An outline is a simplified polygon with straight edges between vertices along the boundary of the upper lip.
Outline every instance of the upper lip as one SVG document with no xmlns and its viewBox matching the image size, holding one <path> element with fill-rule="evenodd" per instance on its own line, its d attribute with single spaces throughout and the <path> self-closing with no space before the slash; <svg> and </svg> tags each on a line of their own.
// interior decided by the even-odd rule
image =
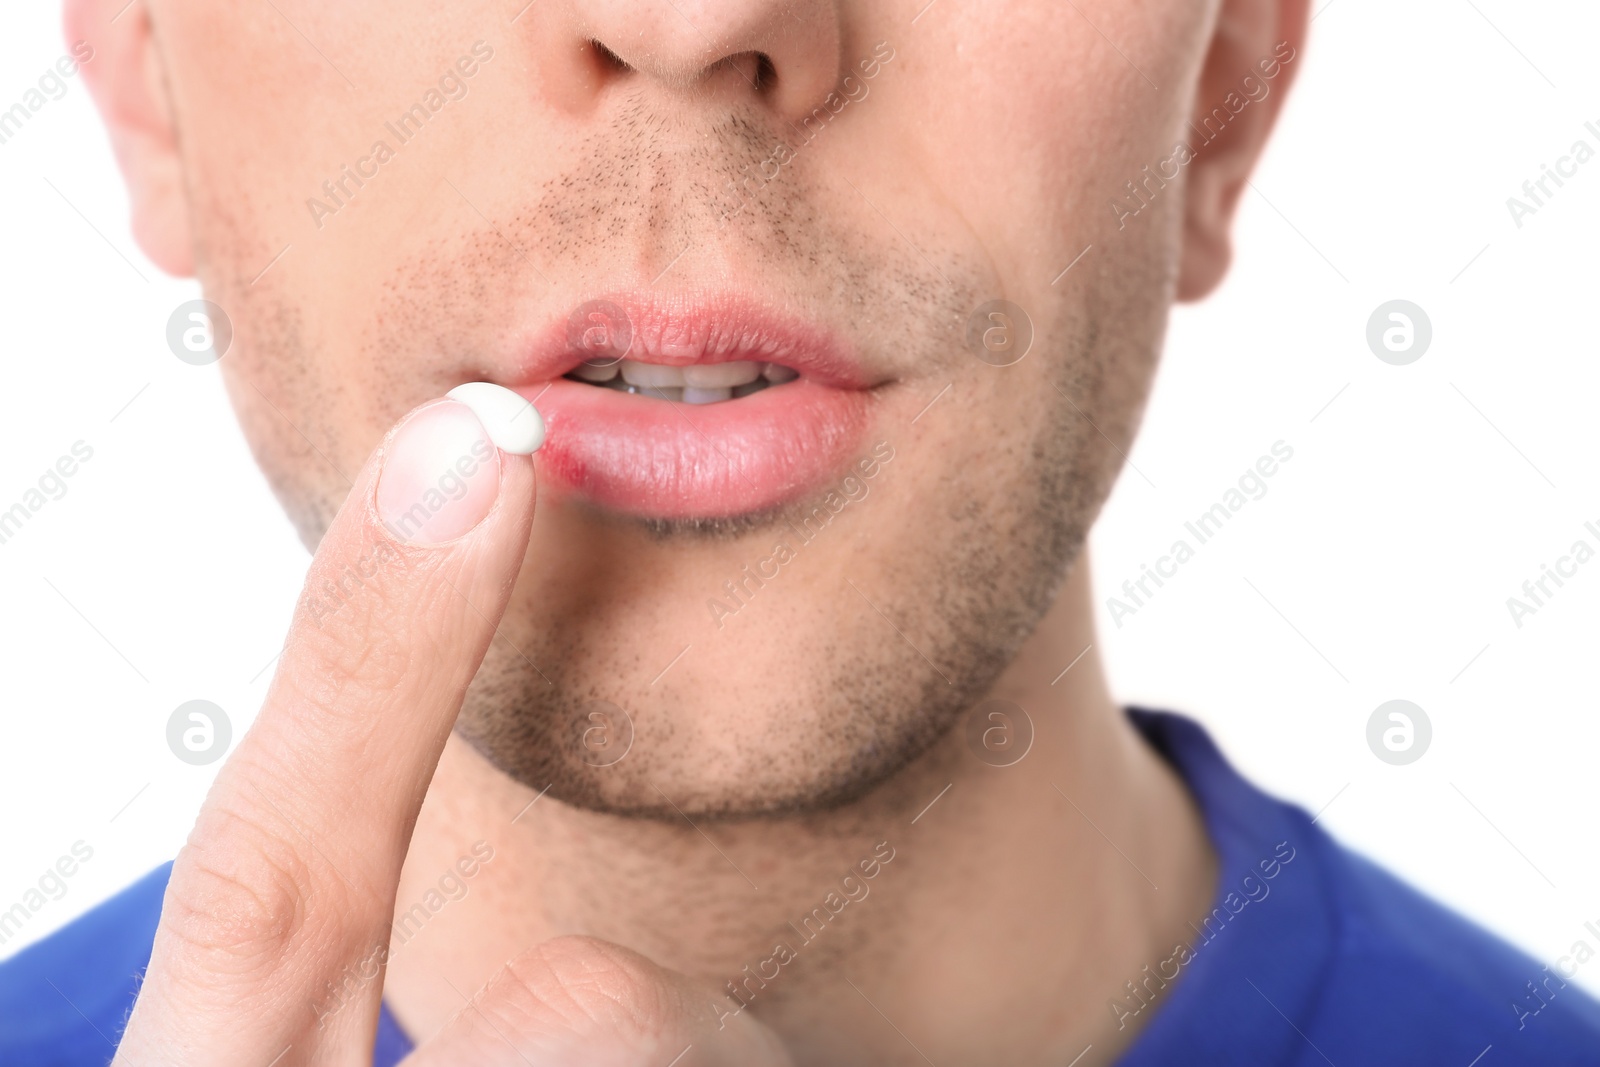
<svg viewBox="0 0 1600 1067">
<path fill-rule="evenodd" d="M 625 358 L 649 363 L 677 366 L 747 360 L 785 365 L 817 383 L 838 388 L 863 389 L 874 384 L 853 352 L 831 331 L 799 316 L 777 311 L 762 301 L 731 292 L 679 294 L 630 291 L 597 294 L 573 304 L 570 311 L 534 337 L 518 376 L 518 384 L 531 384 L 563 376 L 589 358 L 590 353 L 570 341 L 570 320 L 585 321 L 581 311 L 604 303 L 622 311 L 631 337 Z"/>
</svg>

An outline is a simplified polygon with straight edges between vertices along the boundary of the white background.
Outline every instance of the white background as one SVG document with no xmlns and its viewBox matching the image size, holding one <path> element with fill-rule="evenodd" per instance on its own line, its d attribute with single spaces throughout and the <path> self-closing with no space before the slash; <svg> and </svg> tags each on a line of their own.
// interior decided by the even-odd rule
<svg viewBox="0 0 1600 1067">
<path fill-rule="evenodd" d="M 1185 710 L 1203 719 L 1246 775 L 1317 813 L 1333 833 L 1550 962 L 1600 919 L 1596 646 L 1600 633 L 1600 559 L 1588 565 L 1518 630 L 1505 604 L 1522 586 L 1600 522 L 1596 238 L 1600 231 L 1600 158 L 1590 163 L 1518 230 L 1505 201 L 1581 137 L 1600 150 L 1600 77 L 1593 56 L 1600 16 L 1593 4 L 1466 0 L 1322 0 L 1292 102 L 1241 210 L 1236 267 L 1222 292 L 1201 306 L 1179 309 L 1143 436 L 1094 536 L 1093 565 L 1102 599 L 1154 560 L 1279 439 L 1295 450 L 1268 487 L 1120 629 L 1102 609 L 1100 642 L 1120 698 Z M 0 148 L 0 297 L 6 364 L 0 508 L 8 507 L 81 438 L 95 455 L 0 553 L 0 634 L 5 662 L 0 763 L 0 911 L 13 904 L 80 838 L 95 855 L 5 953 L 54 929 L 176 852 L 215 769 L 181 765 L 165 747 L 165 720 L 178 703 L 203 696 L 231 711 L 237 737 L 262 697 L 307 559 L 250 459 L 212 368 L 181 365 L 164 346 L 165 319 L 195 288 L 161 277 L 128 238 L 125 197 L 81 80 Z M 0 103 L 11 104 L 64 52 L 53 4 L 14 5 L 0 40 Z M 1367 750 L 1364 725 L 1376 705 L 1397 697 L 1419 703 L 1433 720 L 1433 747 L 1413 766 L 1389 767 Z M 1368 315 L 1395 297 L 1419 303 L 1433 320 L 1433 348 L 1410 367 L 1382 364 L 1364 342 Z M 1577 977 L 1600 992 L 1600 960 Z"/>
</svg>

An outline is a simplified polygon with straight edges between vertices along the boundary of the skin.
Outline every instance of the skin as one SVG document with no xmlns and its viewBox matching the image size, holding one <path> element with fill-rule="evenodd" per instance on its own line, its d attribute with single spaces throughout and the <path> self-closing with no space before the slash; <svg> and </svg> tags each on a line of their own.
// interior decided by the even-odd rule
<svg viewBox="0 0 1600 1067">
<path fill-rule="evenodd" d="M 191 4 L 69 0 L 67 34 L 96 48 L 85 69 L 130 188 L 134 234 L 158 266 L 199 278 L 236 330 L 222 373 L 255 455 L 316 559 L 262 715 L 224 769 L 174 870 L 153 961 L 117 1062 L 270 1062 L 363 1063 L 381 995 L 420 1047 L 415 1062 L 665 1062 L 690 1043 L 684 1062 L 983 1063 L 1110 1062 L 1135 1036 L 1106 1007 L 1209 906 L 1216 864 L 1188 794 L 1122 718 L 1105 687 L 1094 645 L 1083 543 L 1135 433 L 1172 301 L 1204 295 L 1225 272 L 1232 212 L 1296 68 L 1293 63 L 1135 217 L 1119 220 L 1109 203 L 1280 46 L 1301 46 L 1304 0 L 1082 0 L 1078 5 L 616 0 L 507 6 Z M 847 337 L 874 381 L 871 439 L 893 449 L 869 491 L 721 626 L 706 601 L 785 536 L 787 513 L 667 523 L 607 512 L 569 495 L 534 492 L 537 458 L 498 456 L 492 506 L 463 537 L 432 547 L 396 542 L 377 513 L 390 428 L 597 292 L 628 285 L 682 293 L 745 284 Z M 478 40 L 493 50 L 451 102 L 334 213 L 306 204 Z M 731 216 L 727 186 L 883 43 L 893 54 L 817 140 Z M 991 696 L 1025 707 L 1036 732 L 1025 760 L 1001 770 L 972 758 L 965 724 Z M 1026 309 L 1036 340 L 1023 361 L 998 369 L 963 343 L 972 308 L 1001 296 Z M 601 768 L 584 761 L 585 711 L 595 699 L 626 709 L 634 737 L 625 760 Z M 883 849 L 894 854 L 823 936 L 803 945 L 789 926 Z M 392 945 L 390 921 L 435 890 L 479 841 L 492 853 L 419 931 Z M 802 946 L 742 1011 L 724 985 L 771 955 L 778 937 Z M 354 598 L 329 616 L 317 591 L 379 547 L 383 564 Z M 328 992 L 372 960 L 350 994 Z"/>
</svg>

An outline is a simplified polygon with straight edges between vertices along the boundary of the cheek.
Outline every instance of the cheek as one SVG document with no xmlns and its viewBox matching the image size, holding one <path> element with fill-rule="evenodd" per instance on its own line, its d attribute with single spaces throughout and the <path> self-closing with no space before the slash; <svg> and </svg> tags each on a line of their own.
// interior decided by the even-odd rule
<svg viewBox="0 0 1600 1067">
<path fill-rule="evenodd" d="M 1085 0 L 1075 5 L 1018 5 L 997 20 L 988 9 L 942 13 L 940 48 L 903 50 L 916 92 L 900 97 L 900 107 L 940 115 L 938 123 L 918 122 L 929 166 L 923 172 L 949 185 L 950 201 L 971 214 L 974 229 L 988 245 L 1009 248 L 1049 247 L 1036 264 L 1058 272 L 1077 251 L 1104 234 L 1108 200 L 1148 162 L 1167 154 L 1184 114 L 1184 88 L 1201 32 L 1204 6 L 1157 0 Z M 948 64 L 964 60 L 960 77 L 948 77 Z M 971 62 L 978 55 L 1006 57 L 1004 63 Z"/>
</svg>

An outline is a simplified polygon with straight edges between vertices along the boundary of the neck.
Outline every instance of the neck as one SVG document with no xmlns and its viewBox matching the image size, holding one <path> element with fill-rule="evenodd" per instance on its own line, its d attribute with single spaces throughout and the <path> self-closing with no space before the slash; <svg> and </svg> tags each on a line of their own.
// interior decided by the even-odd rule
<svg viewBox="0 0 1600 1067">
<path fill-rule="evenodd" d="M 384 992 L 391 1009 L 416 1041 L 430 1036 L 462 1006 L 456 991 L 478 989 L 512 956 L 551 937 L 580 933 L 619 943 L 723 991 L 709 1013 L 752 1011 L 781 1035 L 798 1064 L 900 1062 L 914 1045 L 936 1062 L 1065 1062 L 1094 1044 L 1093 1062 L 1109 1062 L 1150 1015 L 1120 1016 L 1111 1003 L 1130 1003 L 1130 980 L 1147 1000 L 1144 968 L 1164 959 L 1210 905 L 1216 864 L 1195 808 L 1175 774 L 1144 744 L 1110 697 L 1093 643 L 1087 560 L 1081 557 L 1060 598 L 988 696 L 1021 705 L 1033 723 L 1033 745 L 1018 763 L 998 768 L 973 757 L 964 723 L 873 795 L 835 812 L 733 823 L 673 824 L 600 815 L 567 807 L 514 783 L 454 738 L 446 749 L 418 822 L 396 900 L 396 930 Z"/>
</svg>

